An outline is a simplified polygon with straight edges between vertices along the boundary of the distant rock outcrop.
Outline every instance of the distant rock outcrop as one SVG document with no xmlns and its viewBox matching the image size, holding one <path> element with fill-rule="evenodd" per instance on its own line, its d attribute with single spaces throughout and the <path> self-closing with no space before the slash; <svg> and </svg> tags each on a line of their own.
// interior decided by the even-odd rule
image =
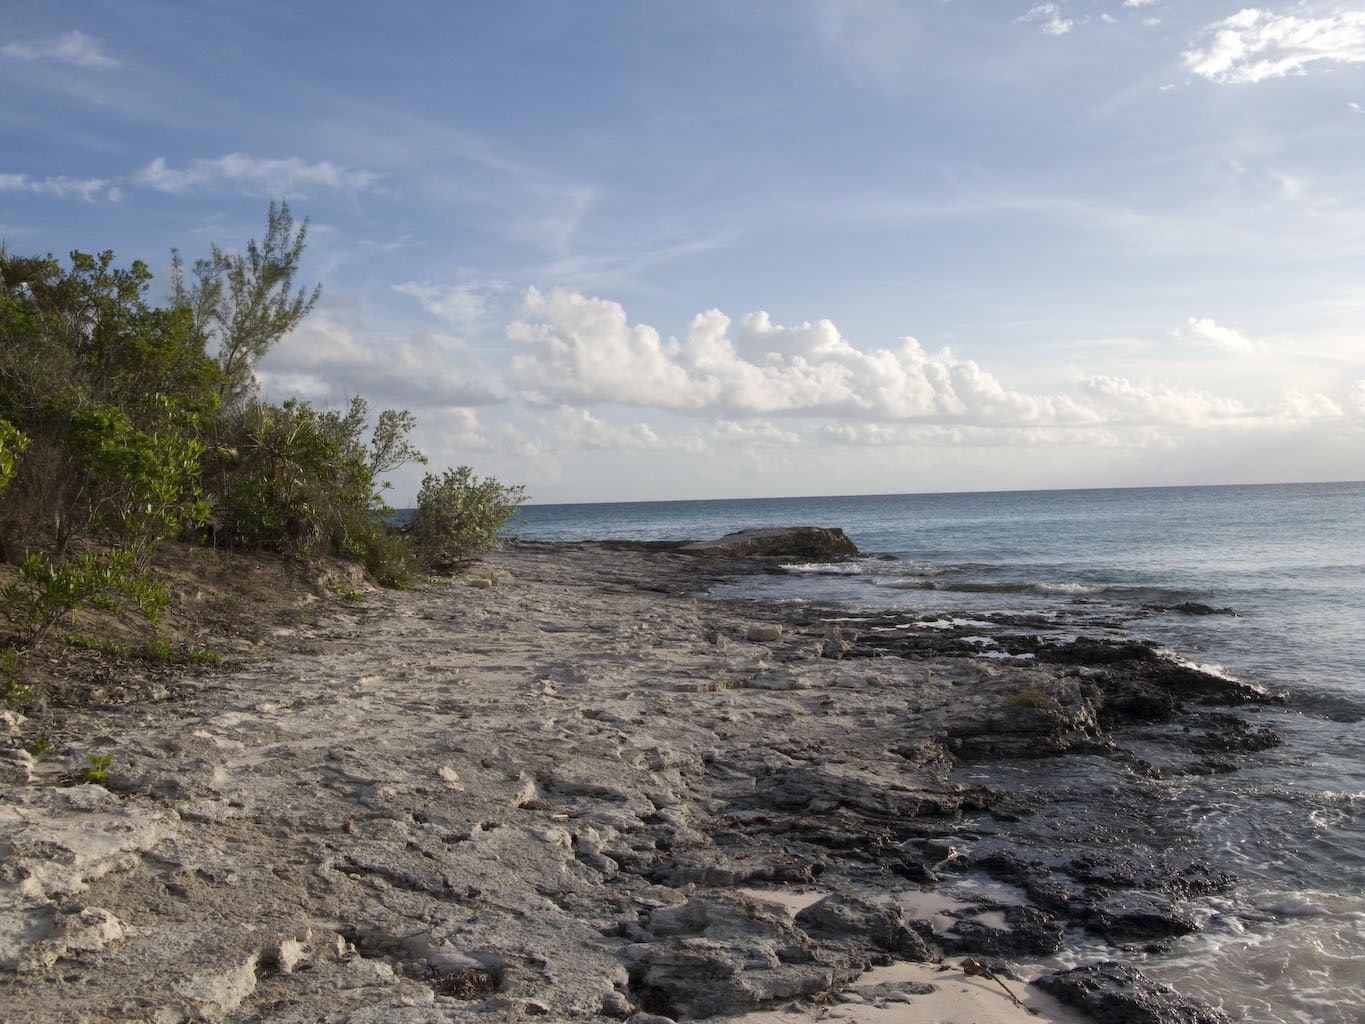
<svg viewBox="0 0 1365 1024">
<path fill-rule="evenodd" d="M 799 557 L 819 560 L 859 555 L 858 547 L 838 528 L 797 526 L 773 528 L 751 529 L 729 534 L 715 540 L 692 543 L 684 546 L 681 550 L 692 553 L 740 557 Z"/>
</svg>

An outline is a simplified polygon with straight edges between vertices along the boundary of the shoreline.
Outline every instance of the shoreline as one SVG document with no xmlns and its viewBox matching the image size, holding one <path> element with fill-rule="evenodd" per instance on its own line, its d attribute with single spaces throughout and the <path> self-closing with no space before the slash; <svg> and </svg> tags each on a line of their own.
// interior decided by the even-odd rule
<svg viewBox="0 0 1365 1024">
<path fill-rule="evenodd" d="M 669 544 L 512 544 L 446 585 L 326 603 L 313 623 L 279 627 L 259 660 L 185 684 L 178 700 L 71 712 L 113 761 L 104 785 L 60 786 L 67 765 L 36 763 L 6 778 L 0 825 L 11 838 L 0 895 L 0 999 L 19 1020 L 482 1021 L 526 1015 L 611 1020 L 820 1010 L 852 1021 L 948 1019 L 968 1005 L 974 1020 L 1087 1020 L 1010 975 L 1008 964 L 1042 959 L 1078 927 L 1121 950 L 1174 941 L 1192 927 L 1181 901 L 1226 884 L 1116 828 L 1102 836 L 1030 835 L 1049 804 L 960 779 L 962 767 L 1077 753 L 1097 759 L 1142 801 L 1143 773 L 1113 737 L 1135 722 L 1160 733 L 1183 770 L 1217 770 L 1274 738 L 1204 701 L 1250 701 L 1235 685 L 1120 646 L 1075 648 L 1006 664 L 934 650 L 887 650 L 886 632 L 802 610 L 700 599 L 705 584 L 756 566 L 684 552 Z M 967 877 L 984 877 L 1028 899 L 981 898 L 927 906 L 924 899 Z M 795 915 L 770 901 L 798 894 L 824 901 Z M 1049 1009 L 1037 1017 L 1014 1006 L 1002 988 Z M 954 969 L 971 959 L 1004 984 Z M 1033 856 L 1041 842 L 1054 842 L 1052 862 Z M 863 972 L 903 965 L 893 981 Z"/>
</svg>

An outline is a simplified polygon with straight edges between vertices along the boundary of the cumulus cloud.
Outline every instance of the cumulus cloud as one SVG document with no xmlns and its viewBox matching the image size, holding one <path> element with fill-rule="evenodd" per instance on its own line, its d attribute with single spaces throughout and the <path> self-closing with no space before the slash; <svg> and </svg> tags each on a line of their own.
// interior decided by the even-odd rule
<svg viewBox="0 0 1365 1024">
<path fill-rule="evenodd" d="M 1071 31 L 1075 24 L 1073 20 L 1064 17 L 1058 3 L 1052 2 L 1046 2 L 1035 5 L 1025 14 L 1016 19 L 1017 22 L 1036 23 L 1040 25 L 1042 31 L 1051 35 L 1063 35 Z"/>
<path fill-rule="evenodd" d="M 1185 65 L 1194 73 L 1220 84 L 1253 83 L 1276 77 L 1306 73 L 1310 65 L 1365 62 L 1365 10 L 1344 10 L 1324 17 L 1312 18 L 1278 14 L 1256 8 L 1247 8 L 1208 27 L 1205 44 L 1184 54 Z"/>
<path fill-rule="evenodd" d="M 622 426 L 609 423 L 595 416 L 588 410 L 562 406 L 556 413 L 554 420 L 556 439 L 559 444 L 572 448 L 618 451 L 623 450 L 646 450 L 664 447 L 665 443 L 649 424 L 637 422 Z"/>
<path fill-rule="evenodd" d="M 1234 355 L 1245 356 L 1266 352 L 1270 349 L 1269 345 L 1249 339 L 1235 329 L 1223 327 L 1210 318 L 1199 318 L 1191 317 L 1187 323 L 1194 337 L 1220 350 Z"/>
<path fill-rule="evenodd" d="M 121 62 L 105 54 L 97 40 L 79 31 L 71 31 L 53 40 L 26 43 L 12 42 L 0 47 L 0 57 L 20 60 L 49 61 L 90 69 L 103 70 L 121 66 Z"/>
<path fill-rule="evenodd" d="M 116 202 L 120 197 L 119 189 L 108 180 L 96 178 L 74 179 L 63 176 L 34 178 L 24 174 L 5 173 L 0 175 L 0 191 L 22 192 L 62 199 L 75 198 L 90 202 L 102 196 Z"/>
<path fill-rule="evenodd" d="M 1125 7 L 1138 8 L 1150 6 L 1162 1 L 1160 0 L 1124 0 L 1123 5 Z"/>
<path fill-rule="evenodd" d="M 1253 411 L 1236 398 L 1216 395 L 1204 390 L 1173 388 L 1163 384 L 1135 383 L 1123 377 L 1107 375 L 1094 375 L 1081 381 L 1081 388 L 1090 395 L 1097 407 L 1107 410 L 1112 421 L 1130 424 L 1161 423 L 1189 427 L 1205 427 L 1222 425 L 1250 419 Z"/>
<path fill-rule="evenodd" d="M 278 158 L 257 158 L 238 152 L 219 157 L 195 159 L 182 169 L 172 169 L 163 157 L 157 157 L 137 174 L 136 179 L 139 183 L 164 192 L 178 195 L 225 183 L 235 185 L 251 195 L 303 197 L 320 192 L 353 192 L 367 189 L 378 181 L 378 174 L 346 167 L 326 161 L 310 163 L 298 157 Z"/>
<path fill-rule="evenodd" d="M 1095 419 L 1092 413 L 1065 397 L 1032 395 L 1010 389 L 973 361 L 960 359 L 947 349 L 927 353 L 914 338 L 902 338 L 894 348 L 864 351 L 851 345 L 828 319 L 789 327 L 775 324 L 766 312 L 749 313 L 737 325 L 716 309 L 695 316 L 684 339 L 664 338 L 652 326 L 630 323 L 620 304 L 560 288 L 545 294 L 532 288 L 523 303 L 523 318 L 508 327 L 508 337 L 526 346 L 528 353 L 512 360 L 514 382 L 545 402 L 570 401 L 612 403 L 727 415 L 809 414 L 864 420 L 958 419 L 1016 423 L 1080 423 Z"/>
</svg>

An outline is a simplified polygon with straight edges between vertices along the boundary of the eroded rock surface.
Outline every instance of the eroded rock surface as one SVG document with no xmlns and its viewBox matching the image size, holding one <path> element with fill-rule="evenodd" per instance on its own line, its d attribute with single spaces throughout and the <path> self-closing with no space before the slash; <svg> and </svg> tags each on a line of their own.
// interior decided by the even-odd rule
<svg viewBox="0 0 1365 1024">
<path fill-rule="evenodd" d="M 1119 663 L 1061 657 L 995 664 L 947 649 L 875 654 L 883 635 L 796 616 L 767 631 L 773 612 L 688 597 L 716 571 L 713 562 L 661 546 L 521 545 L 494 556 L 465 582 L 330 604 L 309 624 L 281 630 L 253 661 L 230 672 L 178 681 L 178 700 L 89 709 L 72 720 L 69 744 L 0 778 L 0 1007 L 23 1021 L 503 1021 L 523 1014 L 582 1019 L 729 1014 L 835 990 L 873 964 L 951 955 L 1046 955 L 1076 926 L 1121 943 L 1164 940 L 1186 928 L 1178 897 L 1218 883 L 1132 835 L 1049 836 L 1047 853 L 1026 828 L 1052 812 L 1046 799 L 1002 794 L 963 777 L 981 759 L 1086 751 L 1108 770 L 1141 781 L 1111 734 L 1129 686 L 1145 697 L 1130 720 L 1168 721 L 1215 688 L 1186 681 L 1173 696 L 1143 657 L 1131 678 Z M 978 903 L 932 925 L 907 913 L 895 895 L 930 892 L 939 878 L 970 870 L 1007 880 L 1029 896 L 1027 907 Z M 70 785 L 94 738 L 112 759 L 103 785 Z M 740 886 L 813 904 L 795 913 L 736 892 Z M 1208 719 L 1189 742 L 1231 733 Z"/>
</svg>

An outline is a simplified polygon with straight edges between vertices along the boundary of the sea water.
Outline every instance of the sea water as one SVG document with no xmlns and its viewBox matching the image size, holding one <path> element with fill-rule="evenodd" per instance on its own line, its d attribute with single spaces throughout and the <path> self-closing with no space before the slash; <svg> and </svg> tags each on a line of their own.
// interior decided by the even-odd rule
<svg viewBox="0 0 1365 1024">
<path fill-rule="evenodd" d="M 651 540 L 711 539 L 739 529 L 791 525 L 838 526 L 848 534 L 865 557 L 832 564 L 791 562 L 780 575 L 750 576 L 722 587 L 716 595 L 779 602 L 827 603 L 854 612 L 899 610 L 928 623 L 988 612 L 1033 616 L 1059 638 L 1083 634 L 1148 638 L 1183 660 L 1289 696 L 1287 708 L 1263 710 L 1259 720 L 1283 736 L 1284 745 L 1242 758 L 1236 773 L 1168 779 L 1159 803 L 1164 826 L 1179 830 L 1188 853 L 1238 877 L 1237 887 L 1192 907 L 1203 928 L 1165 953 L 1140 956 L 1142 971 L 1245 1021 L 1345 1024 L 1365 1020 L 1365 483 L 935 494 L 525 506 L 514 525 L 526 540 L 636 539 Z M 1079 760 L 1073 764 L 1022 763 L 1008 772 L 1086 772 Z M 1193 604 L 1215 613 L 1193 615 L 1176 609 Z"/>
</svg>

